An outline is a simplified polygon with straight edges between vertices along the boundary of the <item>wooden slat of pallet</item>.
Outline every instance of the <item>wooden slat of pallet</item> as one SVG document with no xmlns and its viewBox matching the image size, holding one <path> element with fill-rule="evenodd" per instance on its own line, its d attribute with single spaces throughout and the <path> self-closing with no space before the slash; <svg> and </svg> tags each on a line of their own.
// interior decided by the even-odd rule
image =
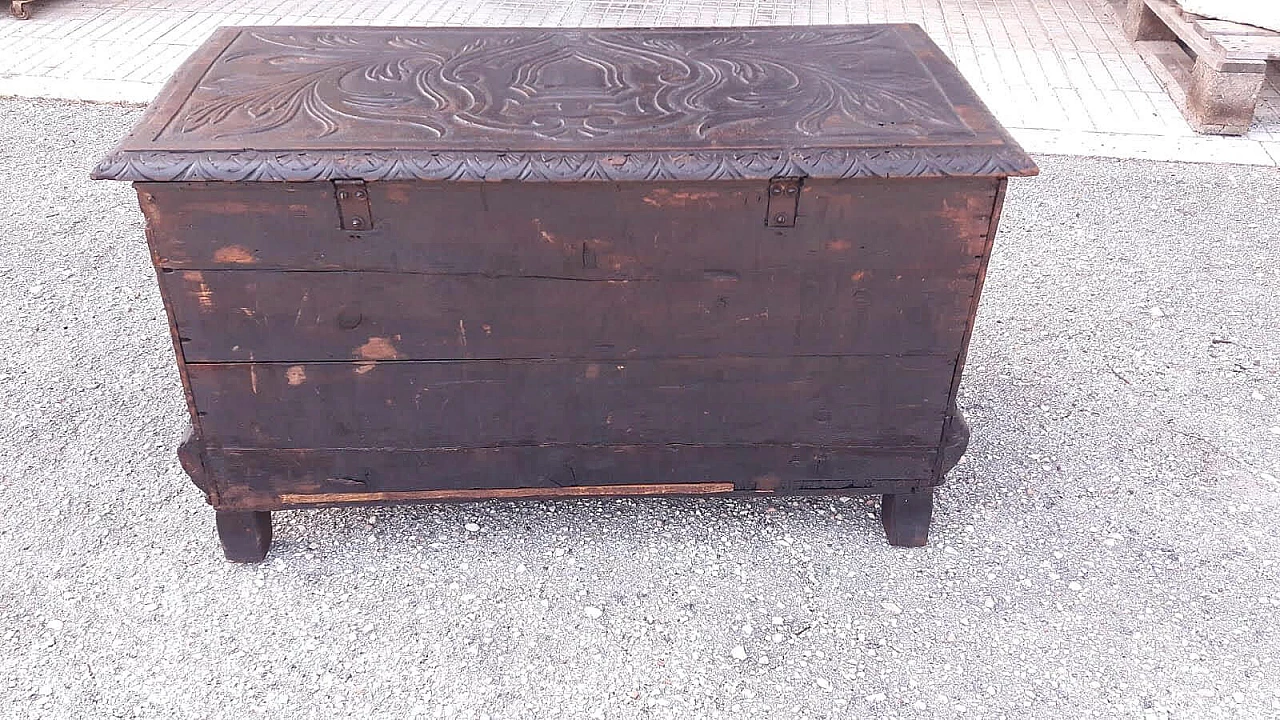
<svg viewBox="0 0 1280 720">
<path fill-rule="evenodd" d="M 1144 60 L 1191 125 L 1197 132 L 1224 135 L 1240 135 L 1248 132 L 1267 68 L 1266 59 L 1229 52 L 1218 39 L 1223 37 L 1230 46 L 1232 37 L 1249 39 L 1253 36 L 1227 35 L 1208 37 L 1194 23 L 1198 16 L 1186 14 L 1176 5 L 1166 0 L 1129 0 L 1124 17 L 1125 33 L 1140 50 Z"/>
<path fill-rule="evenodd" d="M 1214 35 L 1211 41 L 1231 59 L 1247 60 L 1280 61 L 1280 34 L 1273 33 L 1269 36 L 1256 36 L 1234 35 L 1230 36 Z"/>
<path fill-rule="evenodd" d="M 1193 25 L 1204 37 L 1209 38 L 1215 35 L 1270 36 L 1280 35 L 1276 32 L 1255 26 L 1227 21 L 1202 17 L 1184 12 L 1184 17 L 1192 18 Z"/>
<path fill-rule="evenodd" d="M 1161 82 L 1170 98 L 1178 108 L 1183 109 L 1184 115 L 1187 100 L 1186 89 L 1190 85 L 1193 61 L 1176 42 L 1146 41 L 1146 46 L 1151 58 L 1154 62 L 1148 62 L 1148 66 Z"/>
<path fill-rule="evenodd" d="M 1263 72 L 1266 68 L 1258 62 L 1267 58 L 1239 55 L 1226 49 L 1215 41 L 1205 37 L 1195 28 L 1193 18 L 1198 17 L 1185 14 L 1177 4 L 1166 0 L 1145 0 L 1147 6 L 1188 48 L 1199 63 L 1212 70 L 1227 72 Z"/>
</svg>

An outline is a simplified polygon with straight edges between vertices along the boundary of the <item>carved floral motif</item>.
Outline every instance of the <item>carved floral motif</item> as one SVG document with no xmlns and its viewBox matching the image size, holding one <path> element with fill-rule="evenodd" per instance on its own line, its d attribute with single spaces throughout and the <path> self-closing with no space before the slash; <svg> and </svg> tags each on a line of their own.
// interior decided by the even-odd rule
<svg viewBox="0 0 1280 720">
<path fill-rule="evenodd" d="M 999 176 L 1035 173 L 1034 165 L 1002 132 L 986 127 L 979 136 L 964 122 L 919 55 L 919 37 L 907 43 L 896 25 L 805 28 L 614 30 L 307 28 L 226 29 L 211 42 L 219 43 L 183 68 L 133 136 L 97 165 L 94 178 L 167 181 L 308 181 L 346 178 L 372 180 L 522 180 L 526 181 L 766 179 L 781 175 L 824 177 L 905 176 Z"/>
<path fill-rule="evenodd" d="M 924 148 L 829 150 L 785 154 L 765 152 L 740 153 L 712 152 L 538 154 L 534 153 L 435 153 L 423 151 L 341 152 L 115 152 L 103 159 L 94 170 L 93 178 L 139 181 L 311 181 L 337 179 L 390 180 L 442 180 L 459 181 L 682 180 L 769 179 L 781 176 L 840 178 L 867 177 L 1003 176 L 1034 174 L 1035 166 L 1017 147 L 975 148 Z"/>
<path fill-rule="evenodd" d="M 835 30 L 815 29 L 765 35 L 750 32 L 694 33 L 671 31 L 528 31 L 477 36 L 472 32 L 426 34 L 390 31 L 256 31 L 243 33 L 212 66 L 163 137 L 216 139 L 286 134 L 293 140 L 351 139 L 372 133 L 373 139 L 433 139 L 490 144 L 504 138 L 553 140 L 576 146 L 646 140 L 690 146 L 742 138 L 916 137 L 940 131 L 969 133 L 913 53 L 894 40 L 892 26 Z"/>
</svg>

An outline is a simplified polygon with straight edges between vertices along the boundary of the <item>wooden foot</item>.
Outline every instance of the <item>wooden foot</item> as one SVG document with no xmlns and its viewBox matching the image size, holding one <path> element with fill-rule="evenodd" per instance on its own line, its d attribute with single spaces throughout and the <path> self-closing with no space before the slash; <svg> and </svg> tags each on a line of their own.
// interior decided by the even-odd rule
<svg viewBox="0 0 1280 720">
<path fill-rule="evenodd" d="M 951 417 L 947 423 L 941 452 L 942 462 L 939 472 L 940 475 L 944 475 L 957 465 L 968 446 L 970 435 L 970 428 L 962 413 L 957 409 L 953 407 Z"/>
<path fill-rule="evenodd" d="M 233 562 L 248 563 L 255 563 L 263 561 L 271 544 L 272 537 L 271 512 L 237 511 L 216 511 L 216 525 L 226 559 Z"/>
<path fill-rule="evenodd" d="M 1247 133 L 1253 121 L 1257 98 L 1265 81 L 1266 65 L 1265 61 L 1247 62 L 1241 61 L 1233 62 L 1221 70 L 1215 69 L 1202 58 L 1197 58 L 1193 68 L 1187 93 L 1187 107 L 1190 120 L 1197 130 L 1204 133 L 1238 135 Z"/>
<path fill-rule="evenodd" d="M 1176 37 L 1172 30 L 1149 8 L 1145 0 L 1128 0 L 1122 20 L 1122 27 L 1129 40 L 1133 42 L 1153 40 L 1158 41 L 1173 41 Z"/>
<path fill-rule="evenodd" d="M 933 490 L 928 487 L 912 492 L 882 495 L 881 518 L 889 545 L 903 547 L 918 547 L 926 545 L 931 521 L 933 502 Z"/>
</svg>

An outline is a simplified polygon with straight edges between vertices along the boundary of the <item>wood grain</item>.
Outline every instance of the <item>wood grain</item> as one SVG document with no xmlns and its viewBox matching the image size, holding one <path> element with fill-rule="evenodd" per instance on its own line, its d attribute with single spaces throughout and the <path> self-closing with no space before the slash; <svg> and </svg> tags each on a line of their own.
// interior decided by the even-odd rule
<svg viewBox="0 0 1280 720">
<path fill-rule="evenodd" d="M 903 24 L 734 28 L 651 28 L 645 29 L 253 27 L 221 29 L 175 73 L 143 120 L 94 170 L 94 177 L 127 180 L 291 181 L 327 179 L 550 182 L 757 179 L 786 175 L 820 178 L 1035 174 L 1035 165 L 981 105 L 971 87 L 919 26 Z"/>
<path fill-rule="evenodd" d="M 140 199 L 160 266 L 172 269 L 266 269 L 384 271 L 587 279 L 702 278 L 706 272 L 790 272 L 799 275 L 881 270 L 912 271 L 938 269 L 953 275 L 976 273 L 998 181 L 992 179 L 806 181 L 800 199 L 795 228 L 767 228 L 766 182 L 487 185 L 389 182 L 368 184 L 375 229 L 358 234 L 341 230 L 331 183 L 138 183 Z"/>
<path fill-rule="evenodd" d="M 414 502 L 461 502 L 487 500 L 554 499 L 617 496 L 700 495 L 726 494 L 734 491 L 734 483 L 688 483 L 684 484 L 657 484 L 567 487 L 555 488 L 524 488 L 453 490 L 428 490 L 393 492 L 360 492 L 309 494 L 290 493 L 279 496 L 282 502 L 288 504 L 323 504 L 327 505 L 363 503 Z"/>
<path fill-rule="evenodd" d="M 954 357 L 907 357 L 718 358 L 693 360 L 641 360 L 626 362 L 530 361 L 188 364 L 206 442 L 226 447 L 330 448 L 424 448 L 556 443 L 793 443 L 937 447 Z"/>
<path fill-rule="evenodd" d="M 188 362 L 364 360 L 368 359 L 627 358 L 881 354 L 917 354 L 959 350 L 975 281 L 974 276 L 873 271 L 805 277 L 789 273 L 707 273 L 707 279 L 694 281 L 607 281 L 341 272 L 252 272 L 205 270 L 162 273 L 162 280 L 181 331 L 182 350 Z"/>
<path fill-rule="evenodd" d="M 741 491 L 790 493 L 794 491 L 867 488 L 883 482 L 926 483 L 933 481 L 934 449 L 894 450 L 802 445 L 748 445 L 714 446 L 672 445 L 557 445 L 407 450 L 345 449 L 210 449 L 207 462 L 211 473 L 228 481 L 229 494 L 222 499 L 222 505 L 277 509 L 281 502 L 300 503 L 302 499 L 283 500 L 284 494 L 314 495 L 478 489 L 485 490 L 530 488 L 548 490 L 589 486 L 639 485 L 649 483 L 675 485 L 724 482 Z"/>
<path fill-rule="evenodd" d="M 816 27 L 619 29 L 231 28 L 220 30 L 178 70 L 132 132 L 94 169 L 94 177 L 135 180 L 193 422 L 180 461 L 214 506 L 229 559 L 261 561 L 270 541 L 270 510 L 328 505 L 665 494 L 883 493 L 885 529 L 894 544 L 925 543 L 932 490 L 964 452 L 969 430 L 954 405 L 1006 178 L 1037 171 L 922 28 L 905 25 Z"/>
</svg>

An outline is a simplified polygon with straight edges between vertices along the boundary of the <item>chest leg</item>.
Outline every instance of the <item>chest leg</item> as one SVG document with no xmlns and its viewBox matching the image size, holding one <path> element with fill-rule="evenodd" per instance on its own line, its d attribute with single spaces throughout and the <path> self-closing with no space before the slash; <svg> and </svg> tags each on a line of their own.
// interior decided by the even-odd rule
<svg viewBox="0 0 1280 720">
<path fill-rule="evenodd" d="M 263 511 L 226 511 L 218 510 L 216 514 L 216 526 L 227 560 L 234 562 L 255 563 L 263 561 L 272 541 L 271 513 Z"/>
<path fill-rule="evenodd" d="M 923 488 L 916 491 L 882 495 L 881 518 L 888 542 L 893 546 L 906 547 L 920 547 L 926 545 L 930 526 L 933 506 L 933 488 Z"/>
</svg>

